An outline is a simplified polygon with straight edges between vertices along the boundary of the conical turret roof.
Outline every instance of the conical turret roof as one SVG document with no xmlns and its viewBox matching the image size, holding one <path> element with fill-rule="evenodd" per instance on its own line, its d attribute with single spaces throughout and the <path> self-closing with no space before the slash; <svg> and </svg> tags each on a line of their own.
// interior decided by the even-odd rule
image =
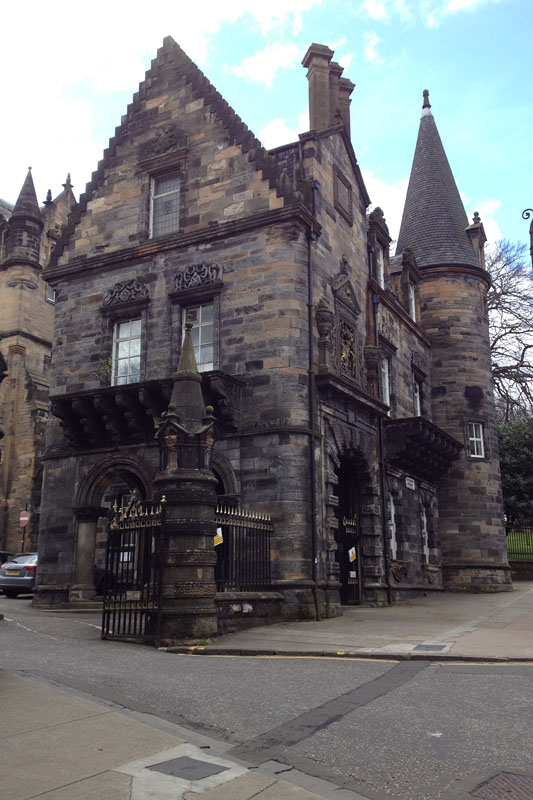
<svg viewBox="0 0 533 800">
<path fill-rule="evenodd" d="M 16 202 L 11 216 L 11 220 L 18 218 L 28 219 L 29 218 L 42 222 L 40 210 L 37 198 L 30 166 L 18 198 Z"/>
<path fill-rule="evenodd" d="M 411 247 L 418 264 L 420 268 L 441 265 L 463 265 L 480 267 L 479 260 L 465 231 L 469 224 L 468 219 L 437 129 L 426 90 L 424 94 L 424 103 L 397 247 L 398 254 Z"/>
</svg>

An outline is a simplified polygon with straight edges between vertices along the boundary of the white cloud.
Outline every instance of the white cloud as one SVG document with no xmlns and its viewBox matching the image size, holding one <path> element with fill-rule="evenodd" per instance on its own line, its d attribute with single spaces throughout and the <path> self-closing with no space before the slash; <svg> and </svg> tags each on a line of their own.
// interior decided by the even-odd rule
<svg viewBox="0 0 533 800">
<path fill-rule="evenodd" d="M 298 140 L 298 134 L 309 130 L 309 121 L 308 112 L 306 111 L 299 115 L 295 128 L 289 124 L 286 119 L 280 118 L 275 118 L 269 121 L 265 127 L 258 133 L 258 137 L 267 149 L 271 149 L 286 144 L 293 142 Z"/>
<path fill-rule="evenodd" d="M 408 182 L 408 178 L 398 180 L 392 183 L 388 183 L 375 175 L 372 171 L 363 169 L 362 173 L 372 204 L 371 208 L 378 206 L 382 209 L 388 225 L 391 238 L 395 241 L 398 237 L 406 196 Z M 391 250 L 393 253 L 395 248 L 393 243 Z"/>
<path fill-rule="evenodd" d="M 501 205 L 501 201 L 495 200 L 483 200 L 476 205 L 474 210 L 478 212 L 484 227 L 487 238 L 488 246 L 495 243 L 502 238 L 502 233 L 496 218 L 496 213 Z M 473 215 L 473 211 L 470 215 L 471 222 Z"/>
<path fill-rule="evenodd" d="M 360 11 L 364 12 L 371 18 L 377 20 L 388 19 L 386 4 L 383 0 L 364 0 L 361 4 Z"/>
<path fill-rule="evenodd" d="M 353 53 L 348 53 L 340 58 L 339 61 L 340 66 L 342 66 L 344 70 L 348 70 L 349 67 L 353 59 L 354 55 Z"/>
<path fill-rule="evenodd" d="M 383 59 L 379 55 L 376 49 L 377 46 L 380 41 L 380 39 L 375 32 L 371 31 L 366 33 L 365 34 L 365 39 L 367 43 L 364 48 L 365 55 L 365 59 L 370 62 L 377 63 L 383 63 Z"/>
<path fill-rule="evenodd" d="M 271 87 L 278 71 L 296 66 L 304 55 L 301 50 L 296 44 L 286 44 L 276 43 L 244 59 L 241 64 L 231 68 L 232 72 L 248 81 L 262 83 L 269 87 Z"/>
</svg>

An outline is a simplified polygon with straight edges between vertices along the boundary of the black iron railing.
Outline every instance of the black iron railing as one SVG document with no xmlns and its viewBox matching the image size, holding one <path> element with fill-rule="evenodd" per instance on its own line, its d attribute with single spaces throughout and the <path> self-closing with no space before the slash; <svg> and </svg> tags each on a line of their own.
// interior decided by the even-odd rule
<svg viewBox="0 0 533 800">
<path fill-rule="evenodd" d="M 269 515 L 245 509 L 228 508 L 219 506 L 216 511 L 217 534 L 215 538 L 215 548 L 217 555 L 217 563 L 215 569 L 215 580 L 218 591 L 255 591 L 268 589 L 271 583 L 270 558 L 271 535 L 273 528 Z"/>
<path fill-rule="evenodd" d="M 511 561 L 533 561 L 533 524 L 527 525 L 509 525 L 506 527 L 507 541 L 507 547 L 508 559 Z"/>
</svg>

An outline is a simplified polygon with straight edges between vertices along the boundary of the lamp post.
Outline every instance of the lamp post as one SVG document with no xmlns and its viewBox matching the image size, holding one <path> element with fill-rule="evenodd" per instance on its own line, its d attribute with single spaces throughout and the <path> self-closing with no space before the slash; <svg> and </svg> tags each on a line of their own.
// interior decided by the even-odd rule
<svg viewBox="0 0 533 800">
<path fill-rule="evenodd" d="M 530 252 L 532 264 L 532 270 L 533 268 L 533 218 L 529 226 L 530 241 Z M 525 209 L 522 213 L 522 218 L 526 220 L 530 218 L 531 214 L 533 214 L 533 209 L 529 208 L 530 209 Z"/>
</svg>

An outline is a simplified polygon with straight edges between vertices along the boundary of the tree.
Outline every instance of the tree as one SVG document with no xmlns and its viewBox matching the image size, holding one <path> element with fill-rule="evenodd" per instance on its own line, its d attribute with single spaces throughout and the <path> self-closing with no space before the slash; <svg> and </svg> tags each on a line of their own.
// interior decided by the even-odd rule
<svg viewBox="0 0 533 800">
<path fill-rule="evenodd" d="M 533 473 L 531 469 L 531 459 L 533 451 L 533 418 L 525 418 L 508 422 L 498 421 L 498 432 L 500 451 L 500 461 L 505 514 L 508 522 L 530 522 L 533 518 Z"/>
<path fill-rule="evenodd" d="M 488 293 L 488 303 L 491 356 L 497 415 L 507 421 L 523 416 L 533 416 L 533 284 L 530 273 L 524 262 L 525 245 L 512 243 L 502 238 L 487 256 L 486 265 L 492 279 L 492 285 Z"/>
</svg>

